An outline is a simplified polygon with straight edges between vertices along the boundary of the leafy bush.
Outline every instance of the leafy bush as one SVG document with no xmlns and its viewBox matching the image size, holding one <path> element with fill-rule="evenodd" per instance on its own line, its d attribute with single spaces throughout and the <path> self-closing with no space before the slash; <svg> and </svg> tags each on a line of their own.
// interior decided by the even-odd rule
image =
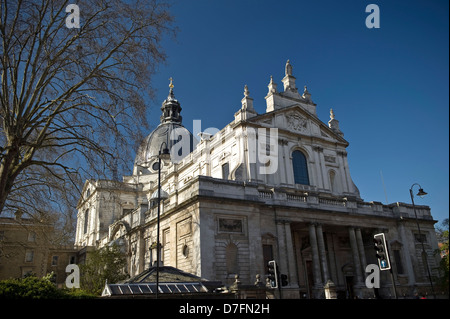
<svg viewBox="0 0 450 319">
<path fill-rule="evenodd" d="M 91 293 L 82 289 L 77 288 L 77 289 L 64 290 L 65 296 L 66 298 L 73 299 L 89 299 L 98 298 L 98 295 Z"/>
<path fill-rule="evenodd" d="M 47 277 L 39 278 L 32 276 L 20 279 L 11 279 L 0 281 L 0 298 L 5 299 L 47 299 L 64 298 L 65 295 L 63 291 L 59 290 Z"/>
<path fill-rule="evenodd" d="M 96 298 L 97 296 L 80 289 L 74 289 L 70 290 L 66 289 L 58 289 L 50 280 L 52 273 L 42 278 L 40 278 L 33 276 L 29 276 L 25 278 L 15 279 L 9 279 L 0 281 L 0 299 L 79 299 Z"/>
</svg>

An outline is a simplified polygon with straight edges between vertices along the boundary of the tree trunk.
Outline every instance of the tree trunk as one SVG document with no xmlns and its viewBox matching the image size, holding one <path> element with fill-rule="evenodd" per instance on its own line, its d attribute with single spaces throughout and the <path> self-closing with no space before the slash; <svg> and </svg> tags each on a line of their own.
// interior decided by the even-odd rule
<svg viewBox="0 0 450 319">
<path fill-rule="evenodd" d="M 0 168 L 0 214 L 1 214 L 5 206 L 8 195 L 11 191 L 14 183 L 14 181 L 20 171 L 17 166 L 18 156 L 19 152 L 17 148 L 9 148 L 5 155 L 3 157 Z"/>
</svg>

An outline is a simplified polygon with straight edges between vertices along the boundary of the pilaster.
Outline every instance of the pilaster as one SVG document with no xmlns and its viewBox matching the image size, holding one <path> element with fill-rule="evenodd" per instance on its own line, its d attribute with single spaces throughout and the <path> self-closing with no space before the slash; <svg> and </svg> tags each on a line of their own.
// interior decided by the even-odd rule
<svg viewBox="0 0 450 319">
<path fill-rule="evenodd" d="M 408 276 L 408 285 L 412 286 L 416 285 L 416 281 L 413 266 L 411 259 L 410 250 L 408 246 L 407 245 L 412 239 L 408 239 L 405 230 L 404 223 L 405 222 L 401 221 L 398 224 L 398 228 L 400 239 L 404 244 L 402 247 L 402 253 L 405 266 L 406 272 Z"/>
</svg>

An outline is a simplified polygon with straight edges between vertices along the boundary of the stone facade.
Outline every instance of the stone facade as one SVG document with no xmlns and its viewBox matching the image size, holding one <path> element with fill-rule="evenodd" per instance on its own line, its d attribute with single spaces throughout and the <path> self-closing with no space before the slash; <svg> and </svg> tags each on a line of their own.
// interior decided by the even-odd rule
<svg viewBox="0 0 450 319">
<path fill-rule="evenodd" d="M 404 203 L 383 204 L 363 200 L 350 175 L 346 149 L 348 144 L 331 109 L 328 125 L 319 120 L 309 91 L 305 87 L 302 96 L 298 91 L 289 60 L 285 68 L 286 74 L 282 81 L 284 89 L 281 93 L 271 77 L 268 88 L 266 113 L 259 114 L 255 111 L 249 89 L 245 85 L 242 106 L 235 114 L 235 120 L 214 135 L 201 132 L 198 144 L 189 134 L 170 135 L 177 128 L 182 127 L 179 102 L 174 98 L 173 85 L 162 107 L 163 114 L 157 137 L 149 136 L 139 150 L 132 176 L 123 176 L 123 181 L 93 180 L 86 181 L 78 206 L 76 245 L 100 247 L 114 242 L 122 246 L 128 257 L 128 271 L 131 277 L 145 270 L 156 261 L 158 171 L 158 149 L 183 145 L 183 156 L 175 161 L 161 161 L 161 188 L 168 196 L 160 204 L 160 226 L 161 258 L 164 265 L 171 266 L 207 279 L 232 285 L 237 274 L 243 285 L 253 284 L 256 274 L 266 275 L 268 261 L 275 258 L 282 273 L 287 275 L 289 284 L 282 289 L 284 298 L 325 298 L 325 289 L 332 287 L 338 297 L 373 297 L 373 290 L 365 287 L 365 265 L 376 262 L 372 242 L 373 234 L 384 232 L 388 241 L 398 295 L 411 296 L 415 290 L 428 290 L 428 280 L 412 206 Z M 416 206 L 431 270 L 438 264 L 433 252 L 437 247 L 433 219 L 428 206 Z M 393 294 L 389 274 L 382 272 L 380 294 L 388 297 Z M 190 142 L 183 144 L 183 137 Z"/>
</svg>

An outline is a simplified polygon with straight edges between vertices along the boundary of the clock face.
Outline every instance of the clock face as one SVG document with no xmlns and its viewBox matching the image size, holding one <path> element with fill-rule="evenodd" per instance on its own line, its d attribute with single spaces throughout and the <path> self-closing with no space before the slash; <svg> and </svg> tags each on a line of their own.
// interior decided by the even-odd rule
<svg viewBox="0 0 450 319">
<path fill-rule="evenodd" d="M 155 172 L 156 171 L 159 169 L 159 162 L 155 162 L 154 164 L 153 162 L 152 168 Z"/>
</svg>

